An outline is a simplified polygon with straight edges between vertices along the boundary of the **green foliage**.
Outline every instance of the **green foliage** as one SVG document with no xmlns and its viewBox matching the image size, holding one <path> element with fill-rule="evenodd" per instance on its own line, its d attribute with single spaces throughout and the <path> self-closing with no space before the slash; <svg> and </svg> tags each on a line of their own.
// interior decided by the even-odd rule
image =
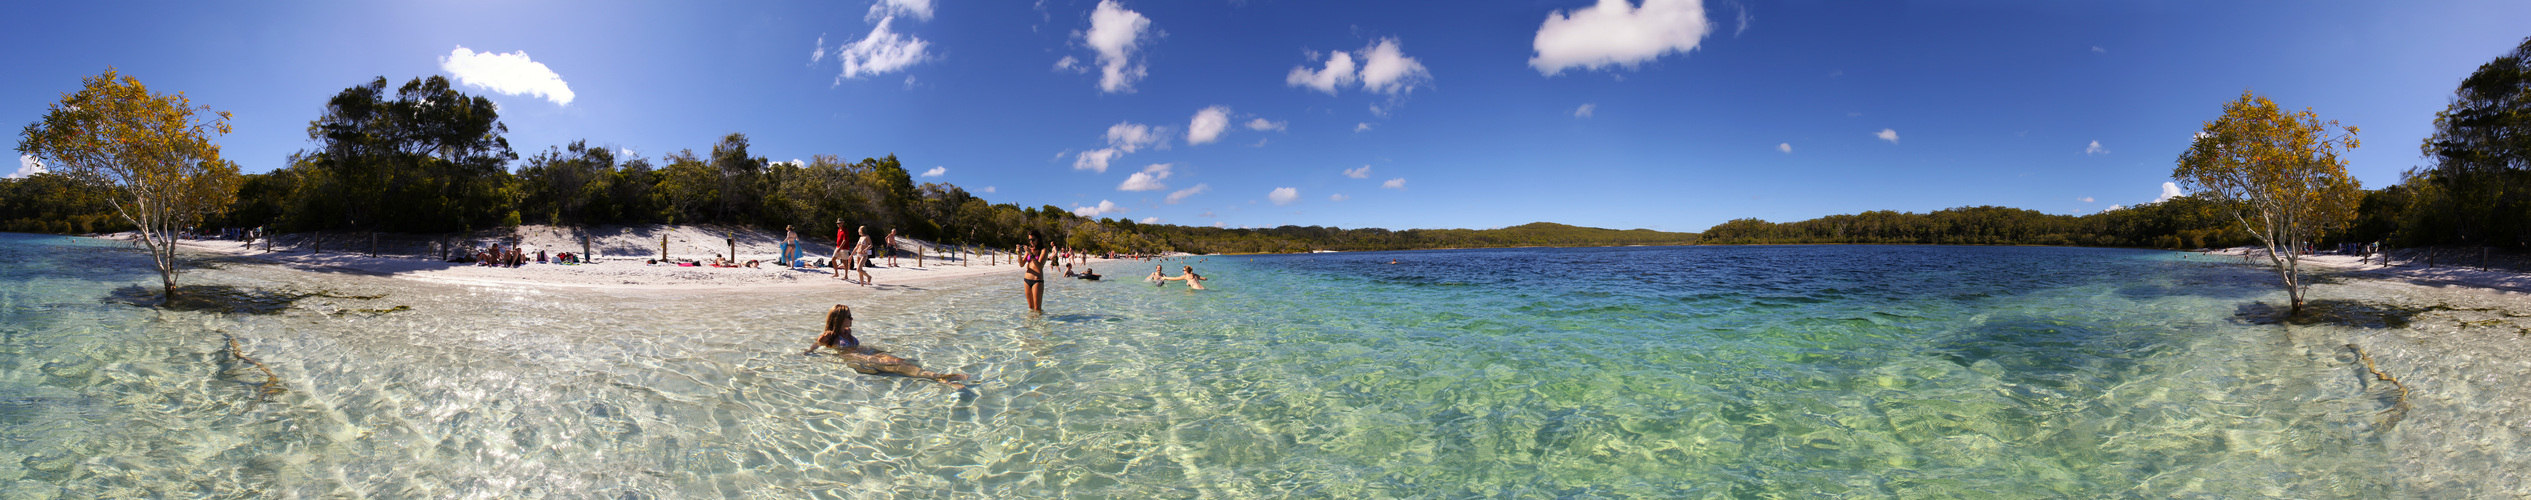
<svg viewBox="0 0 2531 500">
<path fill-rule="evenodd" d="M 302 170 L 297 209 L 289 214 L 290 227 L 301 229 L 343 229 L 430 232 L 492 226 L 505 221 L 517 196 L 505 167 L 515 156 L 502 134 L 507 132 L 491 100 L 454 91 L 443 76 L 413 79 L 389 95 L 385 77 L 343 90 L 326 103 L 323 114 L 308 126 L 309 137 L 321 145 L 317 151 L 300 155 L 289 168 Z"/>
<path fill-rule="evenodd" d="M 1756 219 L 1738 219 L 1719 224 L 1702 233 L 1705 244 L 1909 244 L 2126 246 L 2164 248 L 2196 248 L 2237 244 L 2247 239 L 2247 235 L 2226 231 L 2232 222 L 2219 215 L 2215 204 L 2188 196 L 2084 216 L 2046 214 L 2032 210 L 1987 206 L 1952 208 L 1926 213 L 1875 211 L 1785 223 L 1773 223 Z"/>
<path fill-rule="evenodd" d="M 114 187 L 82 182 L 63 174 L 47 172 L 18 179 L 0 179 L 0 231 L 33 233 L 84 234 L 129 231 L 134 227 L 118 215 L 108 200 L 121 196 Z"/>
<path fill-rule="evenodd" d="M 2412 213 L 2417 222 L 2448 230 L 2414 232 L 2408 235 L 2414 243 L 2473 245 L 2531 248 L 2531 38 L 2527 38 L 2512 51 L 2482 66 L 2462 81 L 2446 110 L 2437 113 L 2434 135 L 2425 140 L 2421 150 L 2436 163 L 2420 175 L 2433 190 L 2417 189 L 2412 203 L 2422 209 Z"/>
</svg>

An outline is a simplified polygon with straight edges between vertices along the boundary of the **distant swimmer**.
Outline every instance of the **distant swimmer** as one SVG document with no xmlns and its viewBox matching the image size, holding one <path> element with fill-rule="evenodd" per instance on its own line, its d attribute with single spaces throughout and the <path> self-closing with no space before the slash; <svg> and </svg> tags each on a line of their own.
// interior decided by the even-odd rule
<svg viewBox="0 0 2531 500">
<path fill-rule="evenodd" d="M 1077 276 L 1079 279 L 1091 281 L 1098 281 L 1102 279 L 1102 276 L 1096 273 L 1094 268 L 1085 268 L 1084 271 Z"/>
<path fill-rule="evenodd" d="M 1389 264 L 1394 265 L 1399 264 L 1399 260 L 1393 259 L 1389 262 Z"/>
<path fill-rule="evenodd" d="M 826 319 L 825 329 L 817 339 L 814 345 L 802 354 L 813 354 L 821 347 L 834 347 L 847 366 L 860 373 L 873 375 L 890 373 L 917 378 L 932 379 L 948 385 L 955 389 L 964 389 L 966 385 L 955 382 L 968 378 L 962 374 L 930 372 L 925 370 L 913 361 L 887 354 L 876 349 L 861 345 L 851 332 L 852 317 L 850 307 L 838 303 L 831 309 Z"/>
</svg>

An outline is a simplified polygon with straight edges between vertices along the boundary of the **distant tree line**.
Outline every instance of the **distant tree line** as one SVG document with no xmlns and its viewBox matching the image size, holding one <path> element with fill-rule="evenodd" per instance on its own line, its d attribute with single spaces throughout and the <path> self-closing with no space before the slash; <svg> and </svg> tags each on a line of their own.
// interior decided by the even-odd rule
<svg viewBox="0 0 2531 500">
<path fill-rule="evenodd" d="M 1988 206 L 1952 208 L 1925 213 L 1882 211 L 1827 216 L 1798 222 L 1776 223 L 1755 219 L 1737 219 L 1714 226 L 1702 234 L 1704 242 L 1714 244 L 1914 244 L 2115 246 L 2168 248 L 2195 248 L 2240 245 L 2250 238 L 2234 227 L 2234 222 L 2208 202 L 2185 196 L 2164 201 L 2082 216 L 2050 214 L 2024 209 Z"/>
<path fill-rule="evenodd" d="M 582 226 L 606 224 L 721 224 L 777 231 L 788 225 L 810 240 L 831 238 L 837 222 L 941 242 L 1002 247 L 1016 245 L 1034 230 L 1069 248 L 1136 253 L 1179 251 L 1210 253 L 1522 246 L 1583 246 L 1693 243 L 1697 235 L 1643 230 L 1620 231 L 1540 223 L 1496 230 L 1385 230 L 1287 226 L 1269 229 L 1189 227 L 1084 217 L 1052 205 L 1035 207 L 990 203 L 951 183 L 916 183 L 894 155 L 852 161 L 821 154 L 805 162 L 773 162 L 751 154 L 749 137 L 733 132 L 703 151 L 679 150 L 653 160 L 579 140 L 520 158 L 503 135 L 508 132 L 491 100 L 453 90 L 445 78 L 432 75 L 392 87 L 383 76 L 333 95 L 306 130 L 316 147 L 290 155 L 287 166 L 267 173 L 243 175 L 227 208 L 198 223 L 203 228 L 262 227 L 279 232 L 451 233 L 539 224 Z M 114 189 L 56 174 L 0 181 L 0 231 L 77 234 L 127 230 L 106 202 Z"/>
</svg>

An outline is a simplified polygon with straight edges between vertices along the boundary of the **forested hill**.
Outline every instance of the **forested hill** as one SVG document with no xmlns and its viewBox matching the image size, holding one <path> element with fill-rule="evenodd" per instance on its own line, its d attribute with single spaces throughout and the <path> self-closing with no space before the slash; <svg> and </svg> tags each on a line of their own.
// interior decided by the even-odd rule
<svg viewBox="0 0 2531 500">
<path fill-rule="evenodd" d="M 1645 245 L 1683 245 L 1696 243 L 1699 237 L 1696 233 L 1661 232 L 1645 229 L 1617 230 L 1538 222 L 1498 229 L 1423 229 L 1393 230 L 1377 228 L 1346 229 L 1316 226 L 1284 226 L 1266 229 L 1229 229 L 1160 225 L 1141 225 L 1135 230 L 1166 241 L 1175 249 L 1207 253 L 1265 253 L 1322 250 L 1352 251 L 1541 246 L 1567 247 Z"/>
<path fill-rule="evenodd" d="M 1703 242 L 1713 244 L 1915 244 L 2116 246 L 2174 248 L 2220 247 L 2247 244 L 2248 238 L 2217 205 L 2185 195 L 2162 202 L 2080 216 L 2048 214 L 2024 209 L 1988 206 L 1952 208 L 1925 213 L 1878 211 L 1835 215 L 1781 224 L 1755 219 L 1737 219 L 1714 226 L 1702 233 Z"/>
</svg>

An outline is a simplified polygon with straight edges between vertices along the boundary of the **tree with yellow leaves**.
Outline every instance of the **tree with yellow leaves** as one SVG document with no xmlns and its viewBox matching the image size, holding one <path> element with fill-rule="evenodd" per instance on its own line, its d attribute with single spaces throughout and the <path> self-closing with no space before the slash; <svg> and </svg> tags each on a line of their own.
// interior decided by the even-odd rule
<svg viewBox="0 0 2531 500">
<path fill-rule="evenodd" d="M 84 86 L 76 92 L 66 93 L 40 120 L 24 128 L 17 150 L 43 159 L 61 172 L 85 182 L 106 186 L 118 193 L 110 201 L 119 214 L 134 225 L 162 277 L 166 299 L 175 298 L 178 273 L 175 246 L 180 231 L 225 208 L 235 197 L 240 178 L 235 165 L 220 158 L 220 147 L 212 142 L 211 136 L 230 132 L 230 114 L 192 105 L 183 94 L 153 94 L 137 80 L 109 68 L 101 75 L 84 79 Z"/>
<path fill-rule="evenodd" d="M 2172 177 L 2192 194 L 2229 206 L 2234 219 L 2265 246 L 2291 301 L 2291 312 L 2301 313 L 2308 285 L 2300 278 L 2299 252 L 2325 231 L 2351 224 L 2362 195 L 2360 184 L 2348 174 L 2338 152 L 2358 147 L 2357 128 L 2319 119 L 2311 110 L 2287 112 L 2268 99 L 2245 91 L 2238 100 L 2225 104 L 2221 117 L 2206 124 L 2179 159 Z"/>
</svg>

